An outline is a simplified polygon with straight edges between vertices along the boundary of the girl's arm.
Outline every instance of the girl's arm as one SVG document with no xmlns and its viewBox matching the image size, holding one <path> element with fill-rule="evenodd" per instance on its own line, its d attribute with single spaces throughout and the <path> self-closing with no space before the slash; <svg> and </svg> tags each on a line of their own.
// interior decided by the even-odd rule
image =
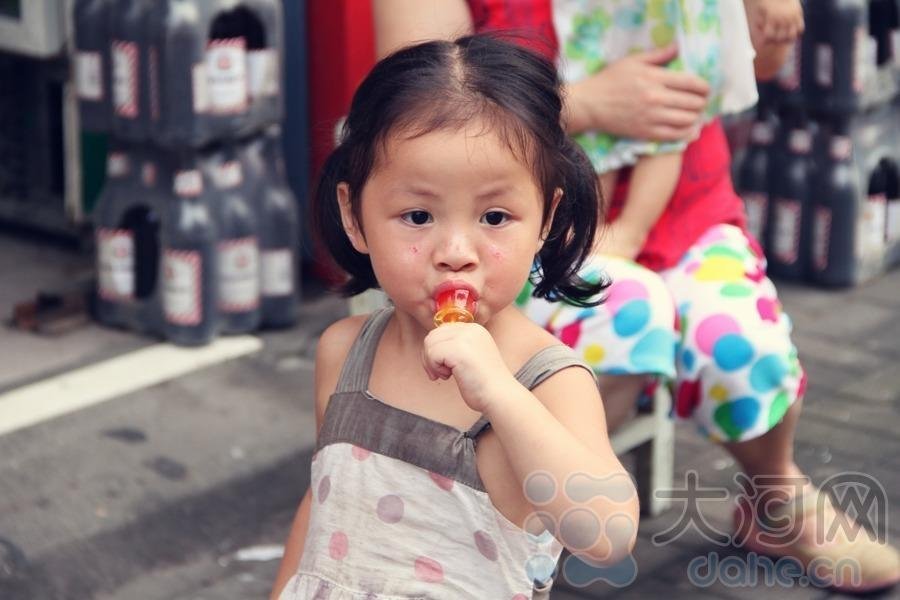
<svg viewBox="0 0 900 600">
<path fill-rule="evenodd" d="M 546 504 L 538 498 L 530 499 L 535 513 L 542 513 L 553 520 L 552 529 L 558 540 L 572 552 L 601 564 L 615 564 L 630 553 L 636 538 L 639 504 L 633 484 L 612 449 L 608 437 L 602 402 L 594 378 L 582 367 L 567 368 L 555 374 L 530 391 L 515 379 L 489 332 L 479 324 L 450 323 L 434 329 L 426 336 L 423 351 L 423 364 L 430 377 L 445 379 L 453 377 L 466 404 L 489 419 L 516 478 L 526 488 L 531 476 L 542 473 L 551 475 L 556 493 Z M 579 490 L 589 492 L 587 496 L 573 492 L 572 482 Z"/>
<path fill-rule="evenodd" d="M 531 475 L 540 472 L 549 473 L 556 483 L 557 494 L 549 504 L 533 505 L 534 510 L 549 514 L 556 526 L 556 537 L 570 552 L 584 556 L 597 563 L 608 565 L 616 564 L 630 554 L 635 542 L 639 515 L 639 503 L 631 479 L 612 450 L 607 433 L 603 405 L 593 378 L 583 368 L 568 368 L 556 374 L 530 392 L 514 380 L 497 391 L 487 415 L 519 482 L 527 483 Z M 587 491 L 588 497 L 569 497 L 567 482 Z M 619 499 L 615 501 L 604 495 L 603 490 Z M 623 488 L 627 499 L 622 498 Z"/>
<path fill-rule="evenodd" d="M 782 66 L 796 40 L 804 32 L 804 20 L 802 7 L 799 0 L 744 0 L 744 6 L 747 16 L 751 39 L 756 53 L 754 68 L 757 79 L 763 81 L 773 78 Z"/>
<path fill-rule="evenodd" d="M 450 40 L 473 33 L 473 26 L 471 16 L 464 0 L 374 0 L 372 7 L 375 27 L 376 57 L 377 61 L 405 45 L 428 40 Z"/>
<path fill-rule="evenodd" d="M 319 340 L 316 353 L 315 382 L 315 411 L 317 434 L 323 422 L 325 411 L 330 396 L 336 387 L 341 368 L 352 344 L 366 317 L 350 317 L 333 324 L 323 332 Z M 276 600 L 291 577 L 296 573 L 302 555 L 309 524 L 311 500 L 311 490 L 307 489 L 294 518 L 285 546 L 285 551 L 276 576 L 270 596 L 270 600 Z"/>
</svg>

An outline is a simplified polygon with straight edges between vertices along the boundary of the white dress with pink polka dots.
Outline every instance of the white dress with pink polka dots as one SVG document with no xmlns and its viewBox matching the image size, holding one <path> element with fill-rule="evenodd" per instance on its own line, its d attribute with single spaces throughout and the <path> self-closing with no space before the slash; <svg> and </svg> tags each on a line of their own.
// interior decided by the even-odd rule
<svg viewBox="0 0 900 600">
<path fill-rule="evenodd" d="M 376 345 L 393 311 L 389 307 L 370 316 L 349 354 L 336 390 L 330 399 L 313 458 L 311 479 L 312 507 L 304 549 L 298 570 L 282 591 L 281 600 L 455 599 L 523 600 L 548 597 L 554 568 L 563 548 L 547 531 L 535 537 L 509 521 L 494 507 L 476 470 L 475 455 L 476 436 L 490 425 L 483 419 L 466 432 L 390 406 L 366 391 Z M 566 346 L 556 345 L 538 352 L 515 376 L 530 390 L 558 370 L 576 365 L 586 367 Z"/>
</svg>

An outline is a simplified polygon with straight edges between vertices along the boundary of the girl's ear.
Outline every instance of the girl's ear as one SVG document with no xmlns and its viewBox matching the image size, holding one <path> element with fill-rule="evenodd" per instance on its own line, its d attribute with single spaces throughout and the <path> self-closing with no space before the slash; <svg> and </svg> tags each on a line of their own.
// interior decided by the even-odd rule
<svg viewBox="0 0 900 600">
<path fill-rule="evenodd" d="M 537 250 L 540 251 L 551 230 L 554 217 L 559 204 L 563 197 L 563 190 L 560 188 L 556 188 L 553 197 L 551 201 L 551 205 L 547 220 L 542 229 L 540 236 Z"/>
<path fill-rule="evenodd" d="M 365 238 L 354 214 L 351 206 L 349 185 L 345 182 L 340 182 L 337 186 L 337 200 L 339 204 L 343 228 L 354 249 L 360 253 L 367 254 L 368 250 L 367 244 Z"/>
</svg>

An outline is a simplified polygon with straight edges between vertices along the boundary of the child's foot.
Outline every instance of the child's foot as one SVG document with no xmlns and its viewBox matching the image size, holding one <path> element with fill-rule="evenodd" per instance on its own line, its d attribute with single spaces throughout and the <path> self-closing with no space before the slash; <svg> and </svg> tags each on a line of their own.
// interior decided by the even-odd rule
<svg viewBox="0 0 900 600">
<path fill-rule="evenodd" d="M 829 496 L 809 484 L 791 500 L 781 505 L 755 506 L 752 498 L 740 496 L 735 513 L 735 544 L 747 550 L 773 557 L 793 557 L 802 564 L 811 583 L 845 592 L 863 593 L 891 587 L 900 581 L 900 555 L 895 548 L 879 540 L 865 528 L 857 525 L 852 518 L 834 507 Z"/>
</svg>

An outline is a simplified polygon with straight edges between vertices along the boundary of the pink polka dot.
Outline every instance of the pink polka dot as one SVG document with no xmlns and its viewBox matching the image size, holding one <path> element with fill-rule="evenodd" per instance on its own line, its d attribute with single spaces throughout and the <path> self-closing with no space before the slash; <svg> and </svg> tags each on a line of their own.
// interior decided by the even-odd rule
<svg viewBox="0 0 900 600">
<path fill-rule="evenodd" d="M 445 491 L 450 491 L 453 486 L 453 480 L 433 472 L 428 471 L 430 477 L 436 485 Z"/>
<path fill-rule="evenodd" d="M 517 594 L 510 600 L 528 600 L 529 597 L 524 594 Z"/>
<path fill-rule="evenodd" d="M 474 537 L 476 546 L 481 554 L 490 561 L 496 561 L 498 558 L 498 551 L 495 543 L 487 533 L 479 530 L 475 532 Z"/>
<path fill-rule="evenodd" d="M 684 267 L 685 273 L 688 274 L 692 274 L 699 269 L 701 265 L 701 261 L 692 261 Z"/>
<path fill-rule="evenodd" d="M 577 321 L 568 325 L 567 325 L 561 329 L 558 336 L 561 341 L 568 346 L 574 348 L 580 338 L 581 332 L 581 321 Z"/>
<path fill-rule="evenodd" d="M 317 493 L 319 503 L 323 503 L 327 498 L 329 494 L 331 485 L 329 476 L 325 475 L 320 481 L 318 486 Z"/>
<path fill-rule="evenodd" d="M 362 461 L 368 458 L 372 454 L 369 450 L 353 445 L 351 452 L 353 457 L 357 460 Z"/>
<path fill-rule="evenodd" d="M 329 544 L 329 554 L 332 559 L 337 560 L 341 560 L 345 558 L 348 552 L 349 543 L 347 535 L 340 531 L 332 533 Z"/>
<path fill-rule="evenodd" d="M 715 314 L 704 319 L 697 327 L 695 334 L 696 344 L 701 351 L 708 355 L 712 355 L 712 350 L 716 342 L 724 335 L 732 333 L 740 333 L 740 326 L 734 318 L 724 314 Z"/>
<path fill-rule="evenodd" d="M 436 561 L 428 557 L 420 556 L 415 561 L 414 568 L 415 576 L 418 580 L 430 583 L 439 583 L 443 581 L 444 575 L 442 566 Z"/>
<path fill-rule="evenodd" d="M 393 495 L 386 495 L 379 499 L 376 510 L 378 517 L 383 521 L 390 524 L 397 523 L 402 519 L 404 511 L 404 505 L 403 501 L 399 496 Z"/>
<path fill-rule="evenodd" d="M 636 299 L 647 299 L 649 295 L 646 286 L 642 283 L 636 280 L 627 279 L 614 281 L 609 290 L 607 299 L 605 304 L 614 315 L 621 306 L 629 301 Z"/>
<path fill-rule="evenodd" d="M 776 299 L 762 297 L 757 300 L 757 309 L 761 319 L 765 321 L 769 321 L 775 323 L 778 321 L 778 303 Z"/>
</svg>

